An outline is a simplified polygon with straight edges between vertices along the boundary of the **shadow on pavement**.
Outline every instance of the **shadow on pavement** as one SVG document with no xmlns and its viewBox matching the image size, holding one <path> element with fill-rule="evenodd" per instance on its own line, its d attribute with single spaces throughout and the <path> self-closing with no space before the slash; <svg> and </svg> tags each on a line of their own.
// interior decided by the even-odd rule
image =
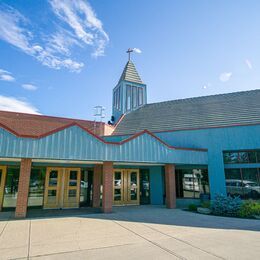
<svg viewBox="0 0 260 260">
<path fill-rule="evenodd" d="M 29 210 L 28 213 L 27 219 L 37 219 L 77 217 L 84 218 L 103 219 L 101 220 L 121 221 L 142 223 L 181 226 L 203 228 L 222 229 L 243 230 L 256 231 L 260 231 L 260 220 L 223 217 L 204 215 L 190 212 L 179 209 L 167 209 L 163 206 L 156 206 L 146 205 L 144 206 L 137 206 L 113 207 L 113 213 L 107 214 L 101 214 L 100 209 L 88 208 L 60 210 Z M 13 215 L 6 218 L 2 216 L 9 212 L 0 212 L 0 220 L 15 220 Z"/>
</svg>

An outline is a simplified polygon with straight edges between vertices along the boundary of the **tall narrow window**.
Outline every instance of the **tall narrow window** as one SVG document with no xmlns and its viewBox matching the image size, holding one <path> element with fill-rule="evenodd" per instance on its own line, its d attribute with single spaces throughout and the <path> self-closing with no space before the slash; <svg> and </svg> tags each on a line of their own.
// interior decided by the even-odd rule
<svg viewBox="0 0 260 260">
<path fill-rule="evenodd" d="M 117 109 L 118 96 L 118 89 L 116 89 L 116 107 Z"/>
<path fill-rule="evenodd" d="M 126 109 L 129 110 L 131 109 L 131 86 L 129 85 L 127 85 L 126 96 Z"/>
<path fill-rule="evenodd" d="M 132 107 L 135 108 L 137 107 L 137 102 L 138 104 L 137 98 L 138 100 L 137 91 L 137 87 L 132 87 Z"/>
<path fill-rule="evenodd" d="M 113 102 L 115 109 L 116 107 L 116 91 L 114 91 L 113 96 Z"/>
<path fill-rule="evenodd" d="M 120 104 L 121 98 L 121 89 L 119 86 L 118 91 L 118 96 L 117 109 L 120 110 L 121 108 Z"/>
<path fill-rule="evenodd" d="M 138 103 L 139 107 L 141 105 L 143 105 L 143 89 L 142 88 L 138 88 Z"/>
</svg>

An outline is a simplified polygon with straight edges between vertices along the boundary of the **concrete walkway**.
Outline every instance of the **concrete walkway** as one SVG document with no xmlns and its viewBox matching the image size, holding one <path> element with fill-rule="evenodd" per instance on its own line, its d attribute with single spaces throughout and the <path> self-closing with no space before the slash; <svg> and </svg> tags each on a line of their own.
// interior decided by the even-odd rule
<svg viewBox="0 0 260 260">
<path fill-rule="evenodd" d="M 201 215 L 180 210 L 169 210 L 162 207 L 150 206 L 140 206 L 136 207 L 116 207 L 113 214 L 96 214 L 51 218 L 16 220 L 0 220 L 0 259 L 150 259 L 251 259 L 260 259 L 260 221 L 217 217 Z"/>
</svg>

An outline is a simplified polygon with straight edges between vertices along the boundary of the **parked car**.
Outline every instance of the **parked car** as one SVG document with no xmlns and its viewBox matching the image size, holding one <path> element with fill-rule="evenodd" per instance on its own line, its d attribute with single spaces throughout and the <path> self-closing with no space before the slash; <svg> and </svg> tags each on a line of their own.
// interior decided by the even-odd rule
<svg viewBox="0 0 260 260">
<path fill-rule="evenodd" d="M 259 184 L 253 181 L 242 180 L 236 179 L 228 179 L 230 180 L 226 180 L 226 187 L 228 195 L 235 196 L 239 196 L 249 198 L 259 198 L 260 196 L 260 188 Z"/>
</svg>

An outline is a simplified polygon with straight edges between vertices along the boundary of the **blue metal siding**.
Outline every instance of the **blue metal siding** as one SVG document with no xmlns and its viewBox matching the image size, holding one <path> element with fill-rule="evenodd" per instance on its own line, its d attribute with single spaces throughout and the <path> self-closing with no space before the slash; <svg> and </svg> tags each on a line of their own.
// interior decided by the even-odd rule
<svg viewBox="0 0 260 260">
<path fill-rule="evenodd" d="M 223 151 L 227 150 L 260 149 L 260 125 L 256 125 L 254 126 L 242 126 L 221 128 L 196 130 L 182 131 L 166 132 L 156 133 L 157 136 L 164 141 L 172 145 L 184 147 L 200 148 L 202 147 L 208 149 L 208 166 L 209 174 L 211 195 L 214 196 L 218 193 L 226 194 L 225 179 L 224 172 Z"/>
<path fill-rule="evenodd" d="M 122 145 L 107 144 L 100 141 L 77 126 L 73 126 L 40 139 L 22 138 L 17 137 L 3 129 L 0 129 L 0 157 L 6 157 L 13 158 L 17 157 L 41 159 L 70 160 L 104 161 L 137 162 L 160 163 L 193 164 L 207 164 L 207 152 L 179 150 L 170 149 L 153 137 L 147 134 L 141 135 Z"/>
</svg>

